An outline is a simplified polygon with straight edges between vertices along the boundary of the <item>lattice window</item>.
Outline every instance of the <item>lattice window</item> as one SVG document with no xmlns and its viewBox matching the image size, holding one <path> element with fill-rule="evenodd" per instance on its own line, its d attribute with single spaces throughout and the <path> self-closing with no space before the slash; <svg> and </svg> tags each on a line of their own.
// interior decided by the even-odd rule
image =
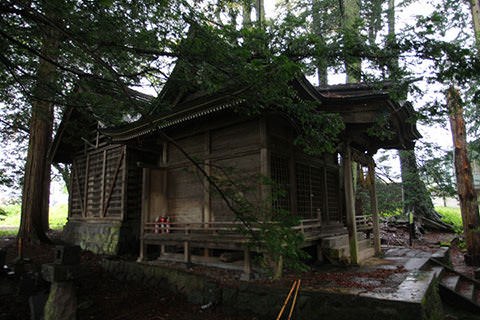
<svg viewBox="0 0 480 320">
<path fill-rule="evenodd" d="M 290 189 L 289 166 L 289 162 L 287 158 L 271 155 L 271 176 L 272 180 L 282 188 L 285 192 L 284 196 L 280 196 L 273 198 L 272 205 L 274 209 L 291 210 L 290 199 L 290 194 L 289 187 Z"/>
<path fill-rule="evenodd" d="M 332 221 L 345 221 L 344 217 L 342 217 L 340 209 L 339 188 L 339 178 L 338 171 L 329 169 L 327 172 L 327 190 L 328 200 L 327 198 L 328 205 L 328 209 L 329 219 Z"/>
<path fill-rule="evenodd" d="M 323 198 L 324 192 L 323 194 L 324 176 L 322 168 L 312 167 L 310 168 L 311 196 L 311 213 L 310 218 L 318 218 L 319 213 L 323 211 L 323 202 L 324 202 Z"/>
<path fill-rule="evenodd" d="M 310 194 L 311 196 L 310 181 L 310 167 L 302 164 L 296 164 L 297 200 L 297 214 L 305 218 L 309 217 L 311 214 L 311 199 Z"/>
<path fill-rule="evenodd" d="M 313 219 L 318 217 L 319 210 L 322 211 L 323 201 L 323 190 L 322 186 L 324 180 L 321 168 L 314 167 L 302 164 L 297 164 L 296 167 L 297 191 L 297 210 L 299 215 L 306 219 Z"/>
</svg>

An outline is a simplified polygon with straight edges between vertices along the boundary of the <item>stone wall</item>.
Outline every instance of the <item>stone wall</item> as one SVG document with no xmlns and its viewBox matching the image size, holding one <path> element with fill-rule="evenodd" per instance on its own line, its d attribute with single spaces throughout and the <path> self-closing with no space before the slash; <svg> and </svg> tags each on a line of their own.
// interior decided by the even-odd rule
<svg viewBox="0 0 480 320">
<path fill-rule="evenodd" d="M 131 231 L 134 226 L 128 225 L 120 221 L 104 222 L 72 221 L 69 221 L 64 228 L 62 237 L 65 242 L 72 245 L 79 245 L 83 250 L 87 250 L 97 254 L 102 254 L 115 255 L 128 252 L 133 253 L 138 250 L 138 239 L 133 235 L 137 234 Z"/>
<path fill-rule="evenodd" d="M 254 313 L 262 319 L 271 319 L 276 317 L 288 293 L 288 288 L 275 288 L 247 282 L 239 282 L 235 285 L 221 284 L 210 278 L 192 274 L 176 269 L 124 261 L 105 259 L 102 266 L 120 280 L 142 282 L 152 286 L 164 288 L 173 292 L 185 295 L 190 302 L 197 304 L 206 304 L 211 303 L 217 307 L 228 311 Z M 294 319 L 321 319 L 358 320 L 363 319 L 394 320 L 443 319 L 442 308 L 437 305 L 440 301 L 434 281 L 420 304 L 406 301 L 377 299 L 347 292 L 331 291 L 313 291 L 300 289 L 294 315 Z"/>
</svg>

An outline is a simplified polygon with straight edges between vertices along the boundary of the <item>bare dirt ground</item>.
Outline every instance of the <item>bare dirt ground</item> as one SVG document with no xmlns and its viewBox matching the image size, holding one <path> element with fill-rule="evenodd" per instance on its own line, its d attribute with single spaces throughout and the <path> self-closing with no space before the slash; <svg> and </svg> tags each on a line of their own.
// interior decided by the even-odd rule
<svg viewBox="0 0 480 320">
<path fill-rule="evenodd" d="M 236 320 L 255 319 L 253 315 L 243 314 L 228 314 L 218 310 L 208 308 L 203 310 L 201 306 L 189 303 L 181 296 L 133 283 L 127 283 L 116 280 L 110 275 L 104 272 L 99 262 L 102 257 L 86 252 L 82 252 L 81 262 L 85 269 L 77 284 L 79 303 L 78 319 L 85 319 L 196 319 L 227 319 Z M 9 319 L 30 319 L 30 313 L 28 305 L 28 295 L 48 292 L 48 283 L 27 283 L 27 289 L 25 293 L 25 285 L 12 275 L 7 277 L 5 273 L 0 276 L 0 320 Z M 30 261 L 26 266 L 26 271 L 37 272 L 41 264 L 53 262 L 53 245 L 25 246 L 24 257 L 28 257 Z M 453 241 L 455 234 L 429 233 L 414 241 L 413 248 L 432 252 L 443 243 Z M 401 228 L 394 230 L 390 226 L 382 231 L 383 244 L 408 246 L 408 234 Z M 315 286 L 314 281 L 332 281 L 341 286 L 355 286 L 355 283 L 345 282 L 345 275 L 336 277 L 337 273 L 333 272 L 328 275 L 321 275 L 310 273 L 304 274 L 305 285 Z M 463 254 L 454 241 L 450 251 L 452 263 L 457 270 L 472 277 L 474 268 L 465 265 L 463 261 Z M 7 248 L 7 264 L 11 266 L 16 259 L 16 237 L 5 237 L 0 239 L 0 247 Z M 380 285 L 384 279 L 396 273 L 401 273 L 405 271 L 401 269 L 379 272 L 373 271 L 374 275 L 365 275 L 376 279 L 376 283 L 365 289 L 372 290 Z M 287 273 L 282 282 L 283 285 L 288 285 L 298 276 Z M 59 231 L 50 234 L 51 239 L 58 239 Z M 36 291 L 32 292 L 28 290 L 28 285 L 35 286 Z M 195 272 L 201 272 L 202 268 L 195 268 Z"/>
<path fill-rule="evenodd" d="M 241 314 L 234 315 L 208 309 L 204 310 L 198 305 L 194 305 L 186 301 L 184 297 L 138 284 L 121 282 L 104 272 L 100 264 L 101 257 L 87 252 L 82 252 L 81 263 L 84 268 L 81 278 L 77 281 L 78 309 L 78 319 L 110 319 L 114 320 L 131 319 L 146 320 L 181 319 L 218 319 L 237 320 L 256 319 L 252 316 Z M 30 319 L 30 313 L 27 295 L 21 293 L 21 282 L 13 276 L 6 277 L 3 273 L 0 277 L 0 303 L 0 320 L 22 320 Z M 36 271 L 41 264 L 52 262 L 54 245 L 41 245 L 24 247 L 24 257 L 28 257 L 32 261 L 24 267 L 28 271 Z M 16 249 L 14 237 L 0 239 L 0 247 L 7 247 L 7 264 L 12 265 L 16 257 Z M 35 294 L 48 291 L 48 283 L 38 285 Z M 58 233 L 51 233 L 50 238 L 58 238 Z M 6 288 L 13 288 L 10 292 Z"/>
<path fill-rule="evenodd" d="M 467 266 L 464 261 L 464 254 L 463 249 L 459 246 L 461 242 L 459 236 L 453 233 L 427 232 L 424 234 L 417 234 L 417 239 L 413 240 L 412 248 L 427 251 L 431 251 L 441 246 L 450 244 L 450 260 L 455 270 L 471 278 L 474 278 L 474 273 L 475 267 Z M 388 245 L 409 247 L 409 235 L 406 229 L 385 223 L 382 223 L 381 228 L 381 234 L 382 244 Z"/>
</svg>

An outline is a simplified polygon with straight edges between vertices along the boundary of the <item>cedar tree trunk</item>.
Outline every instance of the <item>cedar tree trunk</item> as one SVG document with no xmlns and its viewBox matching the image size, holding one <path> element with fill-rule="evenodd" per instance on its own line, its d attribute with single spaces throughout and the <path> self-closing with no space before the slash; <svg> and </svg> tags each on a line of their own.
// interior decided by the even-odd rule
<svg viewBox="0 0 480 320">
<path fill-rule="evenodd" d="M 18 237 L 25 243 L 49 242 L 48 238 L 45 233 L 45 223 L 44 216 L 48 217 L 48 204 L 50 180 L 50 164 L 47 160 L 47 154 L 51 141 L 53 122 L 53 101 L 55 94 L 56 70 L 55 66 L 40 58 L 37 74 L 36 85 L 34 90 L 29 132 L 29 143 L 25 171 L 22 199 L 22 207 L 21 222 Z M 57 34 L 52 29 L 43 30 L 42 55 L 46 56 L 53 60 L 57 59 L 59 52 L 59 40 Z M 51 11 L 47 2 L 46 7 L 46 15 L 51 16 L 48 11 Z"/>
<path fill-rule="evenodd" d="M 399 150 L 399 155 L 401 166 L 402 185 L 404 202 L 404 213 L 406 214 L 411 211 L 413 211 L 416 220 L 423 228 L 433 230 L 444 231 L 448 232 L 453 231 L 452 226 L 442 221 L 440 214 L 435 211 L 431 198 L 427 190 L 425 185 L 420 178 L 415 154 L 413 150 Z"/>
<path fill-rule="evenodd" d="M 357 21 L 360 15 L 359 0 L 342 0 L 342 16 L 344 32 L 344 43 L 346 52 L 345 53 L 345 66 L 347 77 L 347 83 L 358 83 L 361 79 L 361 62 L 360 58 L 356 57 L 352 54 L 361 40 L 360 39 L 360 33 L 358 29 Z"/>
<path fill-rule="evenodd" d="M 467 251 L 465 258 L 467 264 L 480 265 L 480 219 L 476 193 L 474 189 L 472 172 L 468 156 L 465 123 L 463 116 L 463 109 L 461 100 L 458 91 L 453 87 L 449 87 L 447 94 L 447 102 L 454 147 L 454 161 L 457 184 L 457 188 L 459 199 Z"/>
</svg>

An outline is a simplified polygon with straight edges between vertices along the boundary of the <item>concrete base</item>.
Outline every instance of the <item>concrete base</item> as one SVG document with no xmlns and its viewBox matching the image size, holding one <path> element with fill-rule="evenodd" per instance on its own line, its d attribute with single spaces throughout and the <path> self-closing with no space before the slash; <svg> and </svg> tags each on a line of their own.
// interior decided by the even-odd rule
<svg viewBox="0 0 480 320">
<path fill-rule="evenodd" d="M 139 247 L 138 233 L 139 227 L 132 222 L 128 223 L 119 221 L 102 222 L 85 220 L 72 220 L 67 222 L 63 230 L 63 239 L 67 244 L 80 246 L 83 250 L 87 250 L 97 254 L 102 254 L 115 255 L 123 253 L 138 253 Z"/>
</svg>

